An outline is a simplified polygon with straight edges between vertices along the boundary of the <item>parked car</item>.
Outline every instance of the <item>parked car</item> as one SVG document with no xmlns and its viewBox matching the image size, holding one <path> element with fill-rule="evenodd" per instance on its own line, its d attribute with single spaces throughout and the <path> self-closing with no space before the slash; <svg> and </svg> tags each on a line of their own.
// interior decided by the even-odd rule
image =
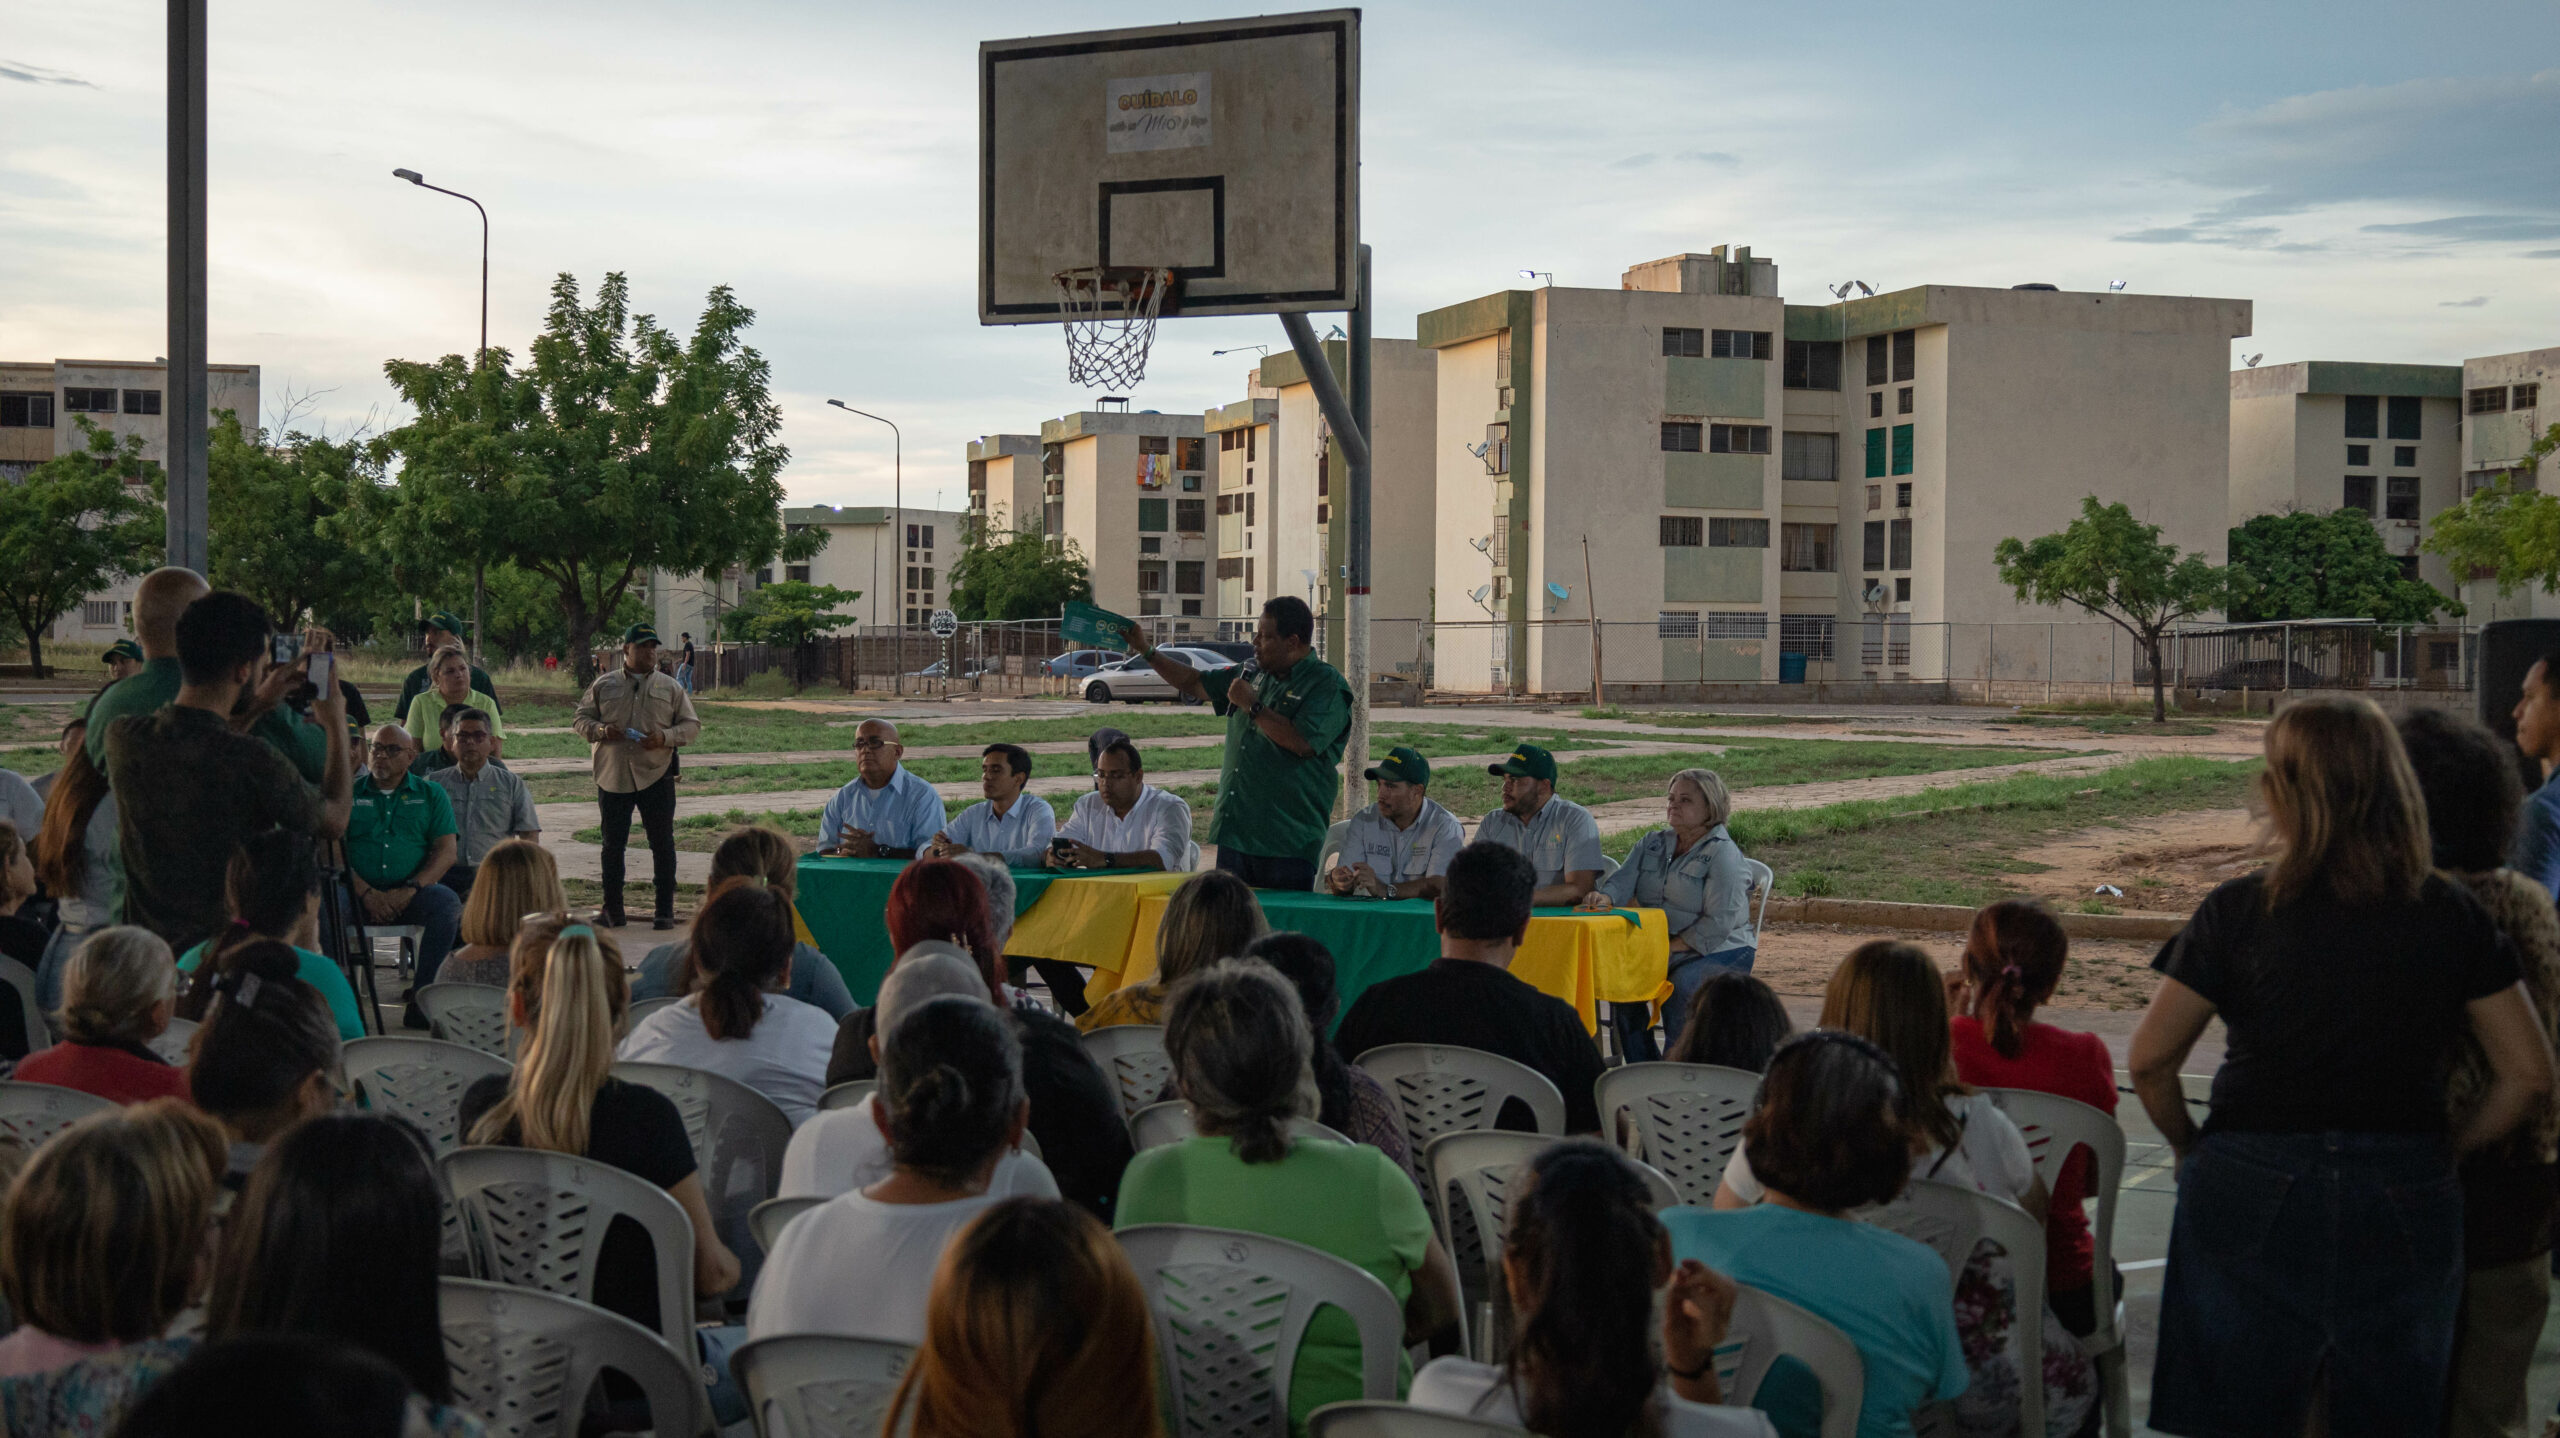
<svg viewBox="0 0 2560 1438">
<path fill-rule="evenodd" d="M 1083 679 L 1106 667 L 1123 661 L 1129 657 L 1124 651 L 1108 649 L 1081 649 L 1060 654 L 1044 662 L 1044 672 L 1051 676 Z"/>
<path fill-rule="evenodd" d="M 1254 646 L 1248 641 L 1212 640 L 1192 643 L 1189 647 L 1209 652 L 1220 657 L 1223 662 L 1240 664 L 1255 658 Z"/>
<path fill-rule="evenodd" d="M 907 677 L 939 679 L 945 676 L 948 660 L 937 660 L 921 669 L 907 672 Z M 989 671 L 984 666 L 963 660 L 958 671 L 960 678 L 970 678 Z"/>
<path fill-rule="evenodd" d="M 1152 699 L 1191 701 L 1177 693 L 1144 659 L 1132 657 L 1087 677 L 1080 686 L 1083 697 L 1092 703 L 1137 702 Z M 1160 650 L 1199 670 L 1221 667 L 1227 663 L 1223 656 L 1187 646 L 1159 646 Z"/>
</svg>

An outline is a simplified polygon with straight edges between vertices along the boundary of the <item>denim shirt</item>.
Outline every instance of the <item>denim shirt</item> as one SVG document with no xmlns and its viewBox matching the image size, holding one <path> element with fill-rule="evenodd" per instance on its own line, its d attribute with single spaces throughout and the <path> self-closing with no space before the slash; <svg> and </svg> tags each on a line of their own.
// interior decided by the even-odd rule
<svg viewBox="0 0 2560 1438">
<path fill-rule="evenodd" d="M 1597 887 L 1619 905 L 1663 908 L 1675 946 L 1702 955 L 1755 946 L 1757 936 L 1750 920 L 1749 876 L 1743 856 L 1722 825 L 1716 825 L 1684 854 L 1674 856 L 1675 834 L 1665 828 L 1644 835 L 1619 869 L 1602 879 Z"/>
</svg>

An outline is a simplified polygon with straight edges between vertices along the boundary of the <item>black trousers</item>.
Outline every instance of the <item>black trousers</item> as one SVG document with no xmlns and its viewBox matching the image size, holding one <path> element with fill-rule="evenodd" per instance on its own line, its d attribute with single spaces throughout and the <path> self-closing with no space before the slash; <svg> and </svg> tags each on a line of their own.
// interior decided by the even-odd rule
<svg viewBox="0 0 2560 1438">
<path fill-rule="evenodd" d="M 1071 1017 L 1083 1014 L 1089 1007 L 1084 997 L 1087 975 L 1084 969 L 1062 960 L 1007 955 L 1005 961 L 1010 982 L 1018 987 L 1023 985 L 1026 971 L 1038 972 L 1062 1012 Z"/>
<path fill-rule="evenodd" d="M 1280 857 L 1251 854 L 1221 844 L 1215 868 L 1237 875 L 1252 887 L 1308 892 L 1312 890 L 1316 875 L 1314 860 L 1294 856 Z"/>
<path fill-rule="evenodd" d="M 646 788 L 626 793 L 598 790 L 603 839 L 601 865 L 605 907 L 622 910 L 625 873 L 625 856 L 633 813 L 638 811 L 652 858 L 656 915 L 669 918 L 673 915 L 677 862 L 674 840 L 675 780 L 672 772 Z"/>
</svg>

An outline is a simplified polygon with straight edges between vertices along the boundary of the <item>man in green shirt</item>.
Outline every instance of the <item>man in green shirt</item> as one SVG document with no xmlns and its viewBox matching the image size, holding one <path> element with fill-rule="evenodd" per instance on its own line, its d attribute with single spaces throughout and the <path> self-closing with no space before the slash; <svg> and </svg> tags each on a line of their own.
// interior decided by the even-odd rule
<svg viewBox="0 0 2560 1438">
<path fill-rule="evenodd" d="M 1313 614 L 1303 600 L 1283 595 L 1264 604 L 1254 633 L 1255 661 L 1199 672 L 1151 647 L 1133 624 L 1124 637 L 1175 690 L 1204 701 L 1229 722 L 1215 809 L 1206 841 L 1217 846 L 1217 868 L 1234 873 L 1255 887 L 1308 891 L 1313 887 L 1317 862 L 1340 785 L 1340 765 L 1350 722 L 1352 696 L 1342 674 L 1312 654 Z"/>
<path fill-rule="evenodd" d="M 107 734 L 118 717 L 151 714 L 176 700 L 183 681 L 176 640 L 177 621 L 187 607 L 210 591 L 204 578 L 187 569 L 166 566 L 145 576 L 136 590 L 134 618 L 144 664 L 139 671 L 107 687 L 90 704 L 85 742 L 90 761 L 105 771 Z M 270 683 L 243 689 L 241 709 L 232 713 L 232 727 L 266 741 L 288 760 L 307 783 L 322 783 L 330 747 L 327 732 L 279 702 L 284 689 Z"/>
<path fill-rule="evenodd" d="M 385 724 L 374 731 L 369 745 L 367 774 L 355 782 L 345 842 L 347 880 L 363 924 L 389 926 L 416 925 L 423 930 L 417 947 L 415 988 L 432 983 L 458 932 L 462 900 L 438 881 L 454 863 L 458 852 L 457 829 L 449 796 L 443 788 L 409 771 L 417 750 L 411 737 L 397 725 Z M 413 987 L 410 1028 L 427 1026 L 415 1004 Z"/>
<path fill-rule="evenodd" d="M 438 649 L 449 645 L 461 647 L 468 653 L 469 647 L 462 637 L 468 628 L 467 622 L 447 611 L 436 611 L 424 621 L 425 647 L 430 659 Z M 392 713 L 396 722 L 407 718 L 414 699 L 432 685 L 428 664 L 420 664 L 406 677 Z M 470 688 L 489 699 L 493 715 L 499 711 L 496 687 L 484 669 L 474 663 L 469 668 Z"/>
</svg>

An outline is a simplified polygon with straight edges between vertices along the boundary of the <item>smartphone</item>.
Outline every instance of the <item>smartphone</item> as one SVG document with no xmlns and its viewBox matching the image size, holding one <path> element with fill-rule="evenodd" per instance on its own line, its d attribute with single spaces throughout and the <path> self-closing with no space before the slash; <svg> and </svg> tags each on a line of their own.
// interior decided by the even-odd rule
<svg viewBox="0 0 2560 1438">
<path fill-rule="evenodd" d="M 276 666 L 285 666 L 295 663 L 301 656 L 303 645 L 302 635 L 295 633 L 276 633 L 271 638 L 271 659 Z"/>
<path fill-rule="evenodd" d="M 626 727 L 623 732 L 628 740 L 635 743 L 644 743 L 647 736 L 641 731 L 635 728 Z"/>
<path fill-rule="evenodd" d="M 1053 837 L 1049 846 L 1053 852 L 1062 856 L 1072 855 L 1074 847 L 1074 841 L 1064 837 Z"/>
<path fill-rule="evenodd" d="M 333 667 L 334 654 L 325 650 L 311 655 L 308 676 L 317 694 L 325 696 L 333 691 L 334 682 Z"/>
</svg>

